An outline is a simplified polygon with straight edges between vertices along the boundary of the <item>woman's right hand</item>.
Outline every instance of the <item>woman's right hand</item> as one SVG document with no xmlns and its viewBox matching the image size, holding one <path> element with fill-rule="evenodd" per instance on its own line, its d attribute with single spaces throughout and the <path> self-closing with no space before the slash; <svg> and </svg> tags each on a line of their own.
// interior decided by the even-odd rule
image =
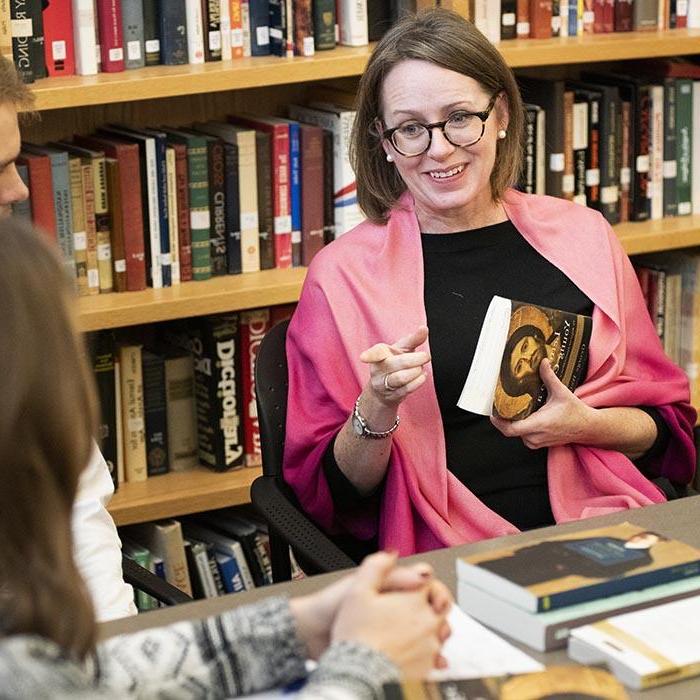
<svg viewBox="0 0 700 700">
<path fill-rule="evenodd" d="M 367 557 L 354 575 L 354 580 L 338 610 L 331 631 L 331 641 L 356 641 L 384 654 L 398 667 L 403 677 L 425 678 L 430 670 L 445 664 L 439 652 L 450 631 L 446 618 L 450 607 L 449 602 L 433 605 L 433 587 L 429 584 L 413 590 L 392 592 L 383 592 L 387 579 L 391 577 L 396 563 L 396 556 L 384 552 Z"/>
<path fill-rule="evenodd" d="M 425 382 L 427 376 L 424 366 L 432 360 L 426 351 L 415 350 L 428 339 L 428 330 L 427 326 L 420 326 L 417 330 L 391 344 L 379 343 L 364 351 L 360 356 L 360 360 L 370 366 L 370 382 L 364 393 L 371 393 L 372 397 L 385 406 L 395 408 L 411 393 L 416 390 Z"/>
</svg>

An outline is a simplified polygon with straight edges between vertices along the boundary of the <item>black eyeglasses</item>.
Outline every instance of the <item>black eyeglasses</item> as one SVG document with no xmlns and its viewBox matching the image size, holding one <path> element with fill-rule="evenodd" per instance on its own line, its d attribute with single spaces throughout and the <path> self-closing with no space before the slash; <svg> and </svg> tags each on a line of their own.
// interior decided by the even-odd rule
<svg viewBox="0 0 700 700">
<path fill-rule="evenodd" d="M 470 112 L 462 110 L 453 113 L 445 121 L 428 124 L 412 121 L 382 132 L 382 137 L 390 141 L 394 148 L 401 154 L 407 157 L 414 157 L 422 154 L 429 149 L 432 141 L 432 136 L 434 128 L 440 128 L 445 138 L 453 145 L 459 147 L 466 147 L 476 144 L 482 137 L 485 130 L 485 124 L 501 92 L 499 89 L 492 97 L 486 109 L 479 112 Z"/>
</svg>

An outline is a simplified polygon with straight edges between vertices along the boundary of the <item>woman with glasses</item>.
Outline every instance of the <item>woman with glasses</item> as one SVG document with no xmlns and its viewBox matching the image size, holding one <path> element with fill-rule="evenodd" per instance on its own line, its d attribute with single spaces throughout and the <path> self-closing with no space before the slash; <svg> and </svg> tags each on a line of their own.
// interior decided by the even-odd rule
<svg viewBox="0 0 700 700">
<path fill-rule="evenodd" d="M 691 432 L 695 419 L 685 375 L 665 357 L 646 309 L 632 268 L 609 225 L 599 213 L 562 199 L 523 194 L 511 188 L 519 176 L 523 146 L 524 107 L 513 75 L 496 49 L 469 22 L 443 9 L 400 20 L 377 45 L 360 82 L 351 153 L 359 202 L 368 219 L 319 253 L 311 265 L 287 341 L 290 376 L 284 474 L 305 509 L 332 535 L 352 535 L 358 555 L 379 545 L 407 554 L 666 500 L 651 478 L 662 477 L 685 485 L 692 479 L 695 455 Z M 527 418 L 512 422 L 469 414 L 455 406 L 472 360 L 486 308 L 494 295 L 594 317 L 585 383 L 573 394 L 558 380 L 547 360 L 538 369 L 549 395 L 546 405 Z"/>
</svg>

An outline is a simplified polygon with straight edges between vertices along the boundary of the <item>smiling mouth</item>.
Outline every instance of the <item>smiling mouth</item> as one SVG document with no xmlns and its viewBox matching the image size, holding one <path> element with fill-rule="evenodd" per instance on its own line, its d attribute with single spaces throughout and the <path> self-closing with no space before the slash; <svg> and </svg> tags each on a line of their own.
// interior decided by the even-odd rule
<svg viewBox="0 0 700 700">
<path fill-rule="evenodd" d="M 429 171 L 430 177 L 434 179 L 446 179 L 454 176 L 460 174 L 464 169 L 466 165 L 462 164 L 448 170 L 433 171 Z"/>
</svg>

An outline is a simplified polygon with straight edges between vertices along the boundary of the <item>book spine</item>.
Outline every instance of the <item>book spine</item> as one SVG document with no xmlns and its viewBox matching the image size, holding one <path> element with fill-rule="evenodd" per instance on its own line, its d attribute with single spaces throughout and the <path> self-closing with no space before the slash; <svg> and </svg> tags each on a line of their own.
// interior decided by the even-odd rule
<svg viewBox="0 0 700 700">
<path fill-rule="evenodd" d="M 619 32 L 632 31 L 633 27 L 633 0 L 616 0 L 615 5 L 614 31 Z"/>
<path fill-rule="evenodd" d="M 46 233 L 50 239 L 57 241 L 56 221 L 54 208 L 51 164 L 48 156 L 27 156 L 21 155 L 18 162 L 27 166 L 29 175 L 29 186 L 32 203 L 32 223 Z"/>
<path fill-rule="evenodd" d="M 85 211 L 85 237 L 88 291 L 90 295 L 99 294 L 99 271 L 97 257 L 97 235 L 95 205 L 95 186 L 94 165 L 91 161 L 81 166 L 82 173 Z"/>
<path fill-rule="evenodd" d="M 173 9 L 183 5 L 184 0 L 167 0 L 167 2 L 159 2 L 159 0 L 143 0 L 144 49 L 144 55 L 145 65 L 150 66 L 160 64 L 162 55 L 161 48 L 161 40 L 159 16 L 171 13 Z"/>
<path fill-rule="evenodd" d="M 636 121 L 635 158 L 636 166 L 635 170 L 633 194 L 633 219 L 639 221 L 649 219 L 649 195 L 651 123 L 651 110 L 649 85 L 639 86 L 637 93 L 638 110 L 635 116 Z"/>
<path fill-rule="evenodd" d="M 335 0 L 316 0 L 313 5 L 314 50 L 327 50 L 335 48 L 336 44 L 335 31 L 336 17 L 335 4 Z"/>
<path fill-rule="evenodd" d="M 339 0 L 336 4 L 337 12 L 337 20 L 339 27 L 340 44 L 350 46 L 364 46 L 368 44 L 368 33 L 367 0 Z"/>
<path fill-rule="evenodd" d="M 324 164 L 323 131 L 320 127 L 304 125 L 301 130 L 302 205 L 301 209 L 302 219 L 302 254 L 301 265 L 308 266 L 315 255 L 324 246 L 324 197 L 318 195 L 324 191 Z"/>
<path fill-rule="evenodd" d="M 324 214 L 323 218 L 324 232 L 324 243 L 327 244 L 334 240 L 336 235 L 335 218 L 334 189 L 335 172 L 334 155 L 334 139 L 332 131 L 323 128 L 323 157 L 324 161 L 323 170 L 324 174 L 323 197 Z"/>
<path fill-rule="evenodd" d="M 87 281 L 87 265 L 85 219 L 84 196 L 82 180 L 82 168 L 80 158 L 71 157 L 68 164 L 69 168 L 71 202 L 74 258 L 76 270 L 77 289 L 79 296 L 87 296 L 89 293 Z"/>
<path fill-rule="evenodd" d="M 233 59 L 243 58 L 243 48 L 244 44 L 243 33 L 243 26 L 242 7 L 241 0 L 230 0 L 231 45 L 231 51 Z"/>
<path fill-rule="evenodd" d="M 529 12 L 530 22 L 530 38 L 551 38 L 552 34 L 552 0 L 530 0 Z"/>
<path fill-rule="evenodd" d="M 292 229 L 291 206 L 290 167 L 290 138 L 288 125 L 276 124 L 273 129 L 272 136 L 273 180 L 274 236 L 275 266 L 280 269 L 292 267 Z"/>
<path fill-rule="evenodd" d="M 530 0 L 517 0 L 516 7 L 516 36 L 520 39 L 529 38 L 530 34 Z"/>
<path fill-rule="evenodd" d="M 273 168 L 271 150 L 271 136 L 267 133 L 255 132 L 256 146 L 257 198 L 259 249 L 259 264 L 261 270 L 275 268 L 274 233 L 273 177 Z"/>
<path fill-rule="evenodd" d="M 622 142 L 621 153 L 620 175 L 619 179 L 620 185 L 620 222 L 625 222 L 630 220 L 631 205 L 631 174 L 632 170 L 631 165 L 631 103 L 628 101 L 621 101 L 621 138 Z"/>
<path fill-rule="evenodd" d="M 242 312 L 240 319 L 240 342 L 243 420 L 244 452 L 245 466 L 258 466 L 262 465 L 260 430 L 257 411 L 255 376 L 255 364 L 260 344 L 264 336 L 270 328 L 270 320 L 269 309 L 260 309 L 254 311 Z"/>
<path fill-rule="evenodd" d="M 252 42 L 250 18 L 250 4 L 249 0 L 241 0 L 242 43 L 242 57 L 250 57 L 252 54 Z"/>
<path fill-rule="evenodd" d="M 573 91 L 567 90 L 563 94 L 563 145 L 564 165 L 562 177 L 561 196 L 569 200 L 573 199 L 575 185 L 574 164 L 573 132 L 574 128 L 574 96 Z"/>
<path fill-rule="evenodd" d="M 259 271 L 261 267 L 257 181 L 258 180 L 255 132 L 250 131 L 244 134 L 240 132 L 237 139 L 239 164 L 239 189 L 242 269 L 242 273 Z"/>
<path fill-rule="evenodd" d="M 634 5 L 634 31 L 655 31 L 658 27 L 658 0 L 635 0 Z"/>
<path fill-rule="evenodd" d="M 235 593 L 246 590 L 245 584 L 243 582 L 238 563 L 235 557 L 229 554 L 224 554 L 220 552 L 215 552 L 215 560 L 218 566 L 224 589 L 226 593 Z"/>
<path fill-rule="evenodd" d="M 122 195 L 120 183 L 120 164 L 115 158 L 105 159 L 109 200 L 109 208 L 111 213 L 112 231 L 111 243 L 112 273 L 113 282 L 115 291 L 119 292 L 128 291 L 127 274 L 127 264 L 125 248 L 124 227 Z"/>
<path fill-rule="evenodd" d="M 551 13 L 551 37 L 557 37 L 561 36 L 561 15 L 560 10 L 561 4 L 561 0 L 552 0 L 551 5 L 552 6 Z"/>
<path fill-rule="evenodd" d="M 114 285 L 112 271 L 112 244 L 111 217 L 108 215 L 104 215 L 98 219 L 96 235 L 97 258 L 99 281 L 99 289 L 100 293 L 109 293 L 114 291 Z"/>
<path fill-rule="evenodd" d="M 514 39 L 517 35 L 517 0 L 501 0 L 500 35 L 500 40 Z"/>
<path fill-rule="evenodd" d="M 96 20 L 93 0 L 72 0 L 73 18 L 73 31 L 75 51 L 76 73 L 80 75 L 95 75 L 98 71 L 97 58 Z"/>
<path fill-rule="evenodd" d="M 121 382 L 121 363 L 119 353 L 115 350 L 114 355 L 115 402 L 116 430 L 116 451 L 117 459 L 116 463 L 117 473 L 117 479 L 119 484 L 124 483 L 126 479 L 125 456 L 126 445 L 124 441 L 123 418 L 123 408 Z"/>
<path fill-rule="evenodd" d="M 126 478 L 128 482 L 144 481 L 147 477 L 147 468 L 144 423 L 143 388 L 141 356 L 141 347 L 137 345 L 121 346 L 119 350 L 120 362 L 122 414 L 122 427 L 124 442 L 124 457 Z"/>
<path fill-rule="evenodd" d="M 268 0 L 269 8 L 269 21 L 268 19 L 270 44 L 269 45 L 269 54 L 280 56 L 285 56 L 286 47 L 285 45 L 286 23 L 286 4 L 285 0 Z"/>
<path fill-rule="evenodd" d="M 220 21 L 221 41 L 221 57 L 223 61 L 230 61 L 233 57 L 232 51 L 231 34 L 231 11 L 230 0 L 217 0 L 219 3 Z"/>
<path fill-rule="evenodd" d="M 588 205 L 598 210 L 600 206 L 600 122 L 599 124 L 601 103 L 598 96 L 592 96 L 589 103 L 589 146 L 587 150 L 586 177 L 586 198 Z"/>
<path fill-rule="evenodd" d="M 200 145 L 192 146 L 187 148 L 189 188 L 190 220 L 190 232 L 192 256 L 192 271 L 194 280 L 202 280 L 211 278 L 210 237 L 210 231 L 211 223 L 209 205 L 208 167 L 207 146 L 203 141 Z"/>
<path fill-rule="evenodd" d="M 0 0 L 0 55 L 7 56 L 10 60 L 12 57 L 12 28 L 10 10 L 10 0 Z"/>
<path fill-rule="evenodd" d="M 249 15 L 250 36 L 251 56 L 270 55 L 270 36 L 269 17 L 270 13 L 269 0 L 249 0 L 247 3 Z"/>
<path fill-rule="evenodd" d="M 211 223 L 210 232 L 210 244 L 211 276 L 219 276 L 227 273 L 227 259 L 226 246 L 227 242 L 225 192 L 225 168 L 223 143 L 218 139 L 212 138 L 208 143 L 208 178 L 210 218 Z"/>
<path fill-rule="evenodd" d="M 25 0 L 9 0 L 10 6 L 12 45 L 13 60 L 18 73 L 24 83 L 34 83 L 36 67 L 34 63 L 34 55 L 32 42 L 34 34 L 34 28 L 31 10 Z"/>
<path fill-rule="evenodd" d="M 146 257 L 145 252 L 141 178 L 138 147 L 132 144 L 125 145 L 116 154 L 119 161 L 120 187 L 124 236 L 124 247 L 126 263 L 126 278 L 128 291 L 137 291 L 146 288 Z"/>
<path fill-rule="evenodd" d="M 576 100 L 573 105 L 573 134 L 572 138 L 574 181 L 573 200 L 577 203 L 583 206 L 587 206 L 586 193 L 586 160 L 588 145 L 588 115 L 589 105 L 586 100 Z"/>
<path fill-rule="evenodd" d="M 693 80 L 678 77 L 676 81 L 676 130 L 677 164 L 678 168 L 677 175 L 677 215 L 684 216 L 692 213 L 691 189 L 691 177 L 693 142 Z"/>
<path fill-rule="evenodd" d="M 143 351 L 142 358 L 143 397 L 145 430 L 145 441 L 147 472 L 148 476 L 167 473 L 169 469 L 167 416 L 166 399 L 164 358 L 154 353 Z"/>
<path fill-rule="evenodd" d="M 204 63 L 205 59 L 204 30 L 201 0 L 185 0 L 186 18 L 186 30 L 188 53 L 188 63 L 193 64 L 199 64 Z"/>
<path fill-rule="evenodd" d="M 174 285 L 181 283 L 178 234 L 179 224 L 177 202 L 177 189 L 176 158 L 175 149 L 171 146 L 167 146 L 166 151 L 166 169 L 167 191 L 169 244 L 171 267 L 171 284 Z"/>
<path fill-rule="evenodd" d="M 194 385 L 194 372 L 191 354 L 184 354 L 174 357 L 166 357 L 164 363 L 168 437 L 168 450 L 170 471 L 183 471 L 193 468 L 199 463 L 197 445 L 197 424 Z"/>
<path fill-rule="evenodd" d="M 182 65 L 188 63 L 187 14 L 185 0 L 171 0 L 166 3 L 162 3 L 159 15 L 160 41 L 162 60 L 164 65 Z"/>
<path fill-rule="evenodd" d="M 43 20 L 43 3 L 37 0 L 32 0 L 26 5 L 31 16 L 33 28 L 31 43 L 34 79 L 40 79 L 44 78 L 48 76 L 45 60 L 45 46 Z"/>
<path fill-rule="evenodd" d="M 75 75 L 75 58 L 73 34 L 73 27 L 72 4 L 71 0 L 52 0 L 43 11 L 44 39 L 45 62 L 47 71 L 49 76 Z"/>
<path fill-rule="evenodd" d="M 184 144 L 173 144 L 176 156 L 175 166 L 177 194 L 178 233 L 180 272 L 180 282 L 192 281 L 192 252 L 191 243 L 190 220 L 189 188 L 188 175 L 187 149 Z"/>
<path fill-rule="evenodd" d="M 601 170 L 600 193 L 601 212 L 608 222 L 612 224 L 619 222 L 619 170 L 617 152 L 618 154 L 618 137 L 620 118 L 620 102 L 616 99 L 608 99 L 605 104 L 605 113 L 601 118 L 600 165 Z"/>
<path fill-rule="evenodd" d="M 696 138 L 693 139 L 692 146 L 692 154 L 691 161 L 692 165 L 691 178 L 691 208 L 693 214 L 700 214 L 700 137 L 696 133 Z M 700 115 L 700 80 L 693 81 L 692 98 L 692 113 L 696 115 Z"/>
<path fill-rule="evenodd" d="M 165 136 L 159 134 L 152 137 L 152 150 L 155 163 L 155 200 L 153 211 L 157 219 L 157 229 L 159 240 L 159 252 L 158 261 L 161 271 L 162 287 L 172 286 L 172 259 L 170 245 L 167 178 L 166 147 L 167 149 Z M 152 172 L 150 166 L 148 172 Z"/>
<path fill-rule="evenodd" d="M 518 184 L 518 188 L 528 194 L 534 194 L 536 186 L 535 162 L 536 158 L 536 137 L 537 117 L 538 111 L 534 105 L 525 105 L 525 127 L 524 132 L 525 138 L 524 147 L 523 166 L 520 180 Z"/>
<path fill-rule="evenodd" d="M 294 48 L 295 55 L 304 56 L 313 56 L 315 52 L 313 2 L 310 0 L 296 0 L 293 6 Z"/>
<path fill-rule="evenodd" d="M 98 334 L 97 344 L 93 357 L 93 369 L 95 376 L 100 408 L 100 422 L 98 426 L 98 434 L 100 450 L 107 464 L 115 489 L 119 486 L 117 467 L 117 443 L 116 425 L 118 417 L 116 413 L 115 380 L 114 347 L 111 334 L 105 332 Z"/>
<path fill-rule="evenodd" d="M 96 0 L 98 27 L 100 42 L 101 68 L 103 72 L 120 72 L 125 70 L 123 35 L 122 28 L 121 0 Z"/>
<path fill-rule="evenodd" d="M 144 23 L 143 0 L 121 0 L 122 6 L 123 36 L 123 41 L 125 49 L 125 69 L 133 69 L 145 66 L 144 40 Z"/>
<path fill-rule="evenodd" d="M 650 175 L 649 202 L 650 220 L 661 219 L 663 215 L 663 174 L 664 116 L 663 112 L 664 102 L 664 90 L 662 85 L 653 85 L 650 91 L 651 115 Z"/>
<path fill-rule="evenodd" d="M 73 230 L 71 206 L 70 175 L 68 164 L 68 155 L 64 152 L 50 154 L 53 191 L 53 201 L 58 241 L 66 271 L 71 279 L 75 279 L 76 273 L 73 245 Z"/>
<path fill-rule="evenodd" d="M 201 462 L 215 471 L 222 471 L 243 466 L 244 456 L 242 434 L 239 331 L 239 318 L 237 314 L 202 318 L 195 329 L 194 353 L 198 427 L 198 451 Z"/>
<path fill-rule="evenodd" d="M 226 266 L 228 274 L 237 274 L 241 272 L 241 236 L 240 213 L 239 176 L 238 149 L 237 144 L 224 143 L 224 161 L 225 165 L 224 172 L 226 234 Z"/>
<path fill-rule="evenodd" d="M 220 5 L 220 0 L 201 0 L 202 4 L 202 16 L 204 31 L 204 54 L 206 62 L 222 61 L 222 55 L 221 24 Z"/>
<path fill-rule="evenodd" d="M 291 225 L 291 266 L 301 266 L 302 250 L 301 179 L 301 151 L 300 128 L 299 123 L 291 122 L 289 126 L 289 171 L 288 178 L 289 182 Z"/>
</svg>

